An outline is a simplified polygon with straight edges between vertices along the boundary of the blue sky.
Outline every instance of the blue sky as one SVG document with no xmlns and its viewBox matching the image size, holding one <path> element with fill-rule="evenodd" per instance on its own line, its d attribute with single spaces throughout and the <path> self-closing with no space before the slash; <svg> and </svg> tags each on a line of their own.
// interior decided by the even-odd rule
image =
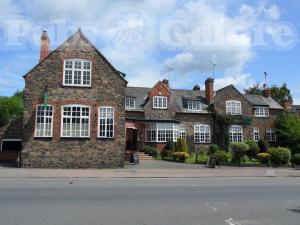
<svg viewBox="0 0 300 225">
<path fill-rule="evenodd" d="M 215 69 L 215 85 L 217 89 L 232 83 L 242 90 L 256 82 L 262 83 L 264 79 L 263 73 L 268 72 L 268 85 L 280 85 L 285 82 L 292 91 L 295 103 L 300 104 L 300 79 L 298 65 L 300 56 L 299 37 L 300 20 L 299 16 L 300 2 L 296 0 L 279 1 L 221 0 L 199 1 L 181 0 L 143 0 L 139 1 L 77 0 L 52 1 L 42 0 L 1 0 L 0 5 L 0 95 L 12 95 L 15 90 L 24 88 L 24 82 L 22 76 L 38 62 L 39 54 L 39 40 L 42 29 L 48 30 L 51 42 L 51 49 L 55 49 L 60 44 L 80 27 L 86 35 L 112 63 L 116 68 L 127 74 L 128 85 L 139 86 L 152 86 L 158 79 L 168 78 L 173 88 L 191 88 L 196 84 L 203 85 L 205 79 L 212 74 L 212 64 L 216 64 Z"/>
</svg>

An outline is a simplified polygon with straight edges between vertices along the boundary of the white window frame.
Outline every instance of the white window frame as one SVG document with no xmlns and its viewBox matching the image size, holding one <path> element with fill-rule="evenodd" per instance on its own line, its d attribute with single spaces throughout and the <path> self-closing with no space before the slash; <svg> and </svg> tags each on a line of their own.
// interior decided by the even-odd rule
<svg viewBox="0 0 300 225">
<path fill-rule="evenodd" d="M 102 106 L 98 107 L 98 132 L 97 134 L 98 138 L 113 139 L 115 136 L 115 112 L 114 107 L 110 106 Z M 104 131 L 105 135 L 100 136 L 100 119 L 104 119 L 105 121 L 105 129 Z M 107 129 L 108 123 L 108 119 L 112 119 L 112 124 L 108 124 L 113 127 L 112 128 L 111 133 L 112 131 L 112 136 L 108 136 L 107 133 L 108 133 Z M 106 110 L 105 117 L 101 117 L 101 109 L 105 109 Z M 108 117 L 108 114 L 107 109 L 112 109 L 112 116 L 110 117 Z"/>
<path fill-rule="evenodd" d="M 179 124 L 179 138 L 181 138 L 185 140 L 186 140 L 186 128 L 185 124 Z"/>
<path fill-rule="evenodd" d="M 197 112 L 198 111 L 202 111 L 203 107 L 202 108 L 202 103 L 199 101 L 195 100 L 193 101 L 188 101 L 188 111 L 193 111 Z"/>
<path fill-rule="evenodd" d="M 198 125 L 194 125 L 194 143 L 211 143 L 211 132 L 210 125 L 206 124 L 196 124 Z"/>
<path fill-rule="evenodd" d="M 171 140 L 172 141 L 177 142 L 177 140 L 179 136 L 179 125 L 175 123 L 146 123 L 145 126 L 145 142 L 164 143 Z M 169 135 L 172 135 L 172 138 L 167 138 L 171 136 Z"/>
<path fill-rule="evenodd" d="M 259 106 L 255 108 L 255 117 L 269 117 L 269 107 L 265 107 Z"/>
<path fill-rule="evenodd" d="M 259 128 L 255 127 L 253 129 L 253 140 L 257 142 L 260 140 L 260 133 Z"/>
<path fill-rule="evenodd" d="M 168 107 L 168 101 L 167 97 L 163 96 L 154 96 L 153 99 L 153 108 L 156 109 L 167 109 Z"/>
<path fill-rule="evenodd" d="M 271 142 L 275 142 L 277 141 L 277 137 L 276 130 L 273 128 L 267 128 L 266 131 L 266 137 L 267 141 Z"/>
<path fill-rule="evenodd" d="M 243 127 L 239 125 L 231 125 L 229 128 L 229 136 L 230 142 L 243 142 Z"/>
<path fill-rule="evenodd" d="M 136 98 L 132 97 L 126 97 L 125 100 L 125 109 L 135 109 L 136 107 Z"/>
<path fill-rule="evenodd" d="M 53 137 L 53 122 L 54 106 L 52 105 L 47 105 L 47 108 L 45 109 L 43 104 L 40 104 L 36 105 L 35 122 L 35 129 L 34 136 L 37 138 L 41 138 L 45 137 L 45 138 L 49 137 Z M 38 135 L 37 128 L 38 120 L 37 122 L 38 116 L 38 108 L 41 107 L 42 107 L 44 112 L 44 116 L 43 131 L 43 135 Z M 48 123 L 51 126 L 50 135 L 46 135 L 46 127 L 47 123 L 45 121 L 47 120 L 45 119 L 51 119 L 51 123 Z M 46 114 L 48 106 L 50 108 L 51 106 L 52 114 L 51 116 L 47 116 Z"/>
<path fill-rule="evenodd" d="M 226 114 L 229 115 L 242 115 L 242 108 L 241 101 L 229 100 L 230 101 L 226 101 Z"/>
<path fill-rule="evenodd" d="M 91 110 L 90 106 L 79 104 L 66 104 L 61 106 L 61 137 L 64 138 L 90 138 L 90 133 L 91 129 L 90 125 L 91 123 Z M 81 108 L 80 112 L 81 111 L 82 112 L 82 108 L 88 108 L 89 110 L 89 116 L 82 116 L 82 114 L 81 112 L 80 119 L 80 135 L 78 136 L 71 136 L 73 135 L 67 136 L 69 135 L 63 135 L 63 119 L 66 118 L 70 118 L 70 127 L 72 127 L 72 107 L 77 107 Z M 86 136 L 82 136 L 81 133 L 81 129 L 82 119 L 88 119 L 88 135 Z M 69 116 L 64 116 L 64 108 L 66 107 L 71 107 L 71 115 Z M 72 134 L 72 131 L 71 132 Z"/>
<path fill-rule="evenodd" d="M 69 59 L 64 59 L 63 68 L 63 85 L 66 86 L 85 87 L 91 87 L 92 75 L 92 61 L 84 59 L 74 58 L 67 58 Z M 81 74 L 81 83 L 79 84 L 74 84 L 75 71 L 79 71 Z M 66 70 L 71 71 L 71 73 L 72 83 L 66 83 Z M 83 84 L 84 71 L 85 72 L 89 72 L 89 84 Z M 66 68 L 66 65 L 67 61 L 72 61 L 72 68 Z M 76 69 L 75 66 L 75 62 L 80 62 L 81 66 L 81 69 Z M 90 64 L 90 68 L 88 69 L 84 69 L 84 63 L 88 63 L 87 62 Z"/>
</svg>

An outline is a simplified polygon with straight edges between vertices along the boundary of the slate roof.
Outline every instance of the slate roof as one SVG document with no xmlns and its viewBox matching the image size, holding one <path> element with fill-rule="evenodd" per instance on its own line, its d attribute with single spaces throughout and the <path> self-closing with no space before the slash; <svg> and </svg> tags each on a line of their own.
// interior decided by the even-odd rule
<svg viewBox="0 0 300 225">
<path fill-rule="evenodd" d="M 208 105 L 205 98 L 205 92 L 200 90 L 195 91 L 191 90 L 177 89 L 171 89 L 171 103 L 175 108 L 176 112 L 193 113 L 195 112 L 188 111 L 187 106 L 188 99 L 189 100 L 199 100 L 203 104 L 204 110 L 197 112 L 198 113 L 207 113 L 209 112 L 205 109 L 209 106 Z M 151 89 L 152 88 L 140 87 L 127 87 L 125 93 L 126 97 L 132 97 L 136 98 L 136 108 L 134 109 L 125 109 L 128 111 L 144 111 L 144 106 L 147 102 L 149 100 L 147 99 L 148 93 Z"/>
<path fill-rule="evenodd" d="M 300 112 L 300 105 L 292 105 L 291 110 L 291 112 L 297 113 L 295 112 Z"/>
<path fill-rule="evenodd" d="M 281 105 L 271 98 L 267 98 L 262 96 L 257 95 L 245 94 L 244 93 L 244 97 L 254 106 L 267 106 L 271 109 L 283 109 L 283 107 Z"/>
</svg>

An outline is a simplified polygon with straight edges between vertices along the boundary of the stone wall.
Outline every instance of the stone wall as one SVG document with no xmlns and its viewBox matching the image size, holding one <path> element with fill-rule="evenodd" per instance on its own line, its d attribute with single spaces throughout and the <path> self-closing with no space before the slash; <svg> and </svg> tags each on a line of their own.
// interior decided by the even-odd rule
<svg viewBox="0 0 300 225">
<path fill-rule="evenodd" d="M 106 168 L 121 167 L 124 165 L 125 151 L 125 106 L 124 106 L 126 82 L 85 38 L 80 31 L 78 32 L 61 46 L 49 55 L 49 57 L 30 72 L 25 78 L 24 109 L 24 138 L 22 156 L 22 166 L 27 167 L 86 168 Z M 60 137 L 61 123 L 61 112 L 63 104 L 80 104 L 90 106 L 91 110 L 90 113 L 90 138 L 64 138 Z M 91 87 L 67 87 L 62 85 L 63 69 L 63 62 L 65 58 L 80 58 L 92 60 L 92 76 Z M 46 86 L 48 87 L 49 104 L 54 106 L 53 129 L 53 138 L 34 138 L 35 120 L 35 111 L 36 105 L 43 102 L 43 93 Z M 114 139 L 97 139 L 98 117 L 98 106 L 113 106 L 115 110 L 115 135 Z"/>
</svg>

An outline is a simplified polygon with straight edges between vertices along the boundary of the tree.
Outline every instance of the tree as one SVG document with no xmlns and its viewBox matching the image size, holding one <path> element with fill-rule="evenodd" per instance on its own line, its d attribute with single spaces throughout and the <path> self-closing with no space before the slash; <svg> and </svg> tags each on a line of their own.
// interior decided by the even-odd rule
<svg viewBox="0 0 300 225">
<path fill-rule="evenodd" d="M 6 105 L 0 105 L 0 127 L 4 126 L 5 125 L 9 122 L 9 115 L 8 110 Z"/>
<path fill-rule="evenodd" d="M 274 85 L 269 89 L 271 89 L 272 97 L 274 100 L 281 104 L 283 104 L 283 102 L 287 100 L 291 102 L 292 104 L 293 100 L 290 89 L 287 86 L 285 82 L 281 87 Z M 262 85 L 261 87 L 259 83 L 257 83 L 247 89 L 244 89 L 245 93 L 248 94 L 259 95 L 263 95 L 264 89 Z"/>
<path fill-rule="evenodd" d="M 293 114 L 286 111 L 284 111 L 281 115 L 276 118 L 275 125 L 277 130 L 278 142 L 280 146 L 283 146 L 288 147 L 294 151 L 296 151 L 295 147 L 296 148 L 297 148 L 299 143 L 300 143 L 300 118 L 296 115 Z"/>
</svg>

